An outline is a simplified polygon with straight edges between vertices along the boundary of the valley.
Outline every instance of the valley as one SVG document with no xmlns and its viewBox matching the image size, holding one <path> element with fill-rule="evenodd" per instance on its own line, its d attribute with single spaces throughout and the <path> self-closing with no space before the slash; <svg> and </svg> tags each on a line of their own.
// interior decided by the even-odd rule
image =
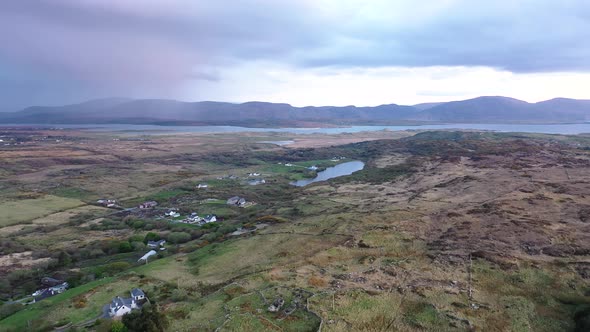
<svg viewBox="0 0 590 332">
<path fill-rule="evenodd" d="M 170 331 L 551 331 L 582 331 L 590 318 L 590 135 L 562 135 L 457 131 L 380 131 L 352 133 L 295 135 L 287 132 L 201 133 L 164 133 L 155 135 L 133 132 L 84 131 L 73 129 L 20 128 L 0 128 L 4 145 L 0 146 L 0 264 L 2 309 L 0 331 L 47 330 L 110 331 L 112 322 L 101 310 L 116 296 L 127 296 L 132 288 L 141 288 Z M 352 161 L 362 161 L 365 167 L 353 173 L 298 187 L 291 182 L 313 178 L 322 170 Z M 31 294 L 41 288 L 44 276 L 67 282 L 70 289 L 32 303 Z M 154 250 L 148 260 L 139 259 Z"/>
</svg>

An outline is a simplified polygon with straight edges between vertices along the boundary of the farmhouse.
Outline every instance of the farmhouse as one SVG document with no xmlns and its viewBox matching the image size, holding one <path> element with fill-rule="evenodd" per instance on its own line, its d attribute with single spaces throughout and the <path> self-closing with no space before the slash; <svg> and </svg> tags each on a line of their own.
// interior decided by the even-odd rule
<svg viewBox="0 0 590 332">
<path fill-rule="evenodd" d="M 46 298 L 49 297 L 65 292 L 69 286 L 70 285 L 66 282 L 62 282 L 61 284 L 54 285 L 54 286 L 38 290 L 32 294 L 33 298 L 34 298 L 34 302 L 37 302 Z"/>
<path fill-rule="evenodd" d="M 147 246 L 150 248 L 158 248 L 164 246 L 164 244 L 167 242 L 164 240 L 160 240 L 158 241 L 148 241 Z"/>
<path fill-rule="evenodd" d="M 251 185 L 257 185 L 266 183 L 267 182 L 263 179 L 255 179 L 248 181 L 248 184 Z"/>
<path fill-rule="evenodd" d="M 120 317 L 130 312 L 135 309 L 140 309 L 143 304 L 147 299 L 144 292 L 140 288 L 135 288 L 131 290 L 131 297 L 127 298 L 123 298 L 118 296 L 113 299 L 110 304 L 108 312 L 110 317 Z"/>
<path fill-rule="evenodd" d="M 148 202 L 141 203 L 138 207 L 141 209 L 146 209 L 153 208 L 159 204 L 155 201 L 146 201 Z"/>
<path fill-rule="evenodd" d="M 205 223 L 209 223 L 216 222 L 217 220 L 217 219 L 216 215 L 208 215 L 203 219 Z"/>
<path fill-rule="evenodd" d="M 204 183 L 201 183 L 197 185 L 198 190 L 199 189 L 204 188 L 208 188 L 208 184 Z"/>
<path fill-rule="evenodd" d="M 116 200 L 112 199 L 100 199 L 95 203 L 102 205 L 106 207 L 115 207 L 117 204 Z"/>
<path fill-rule="evenodd" d="M 242 199 L 238 196 L 234 196 L 232 197 L 227 200 L 227 204 L 230 205 L 237 205 L 239 200 Z"/>
</svg>

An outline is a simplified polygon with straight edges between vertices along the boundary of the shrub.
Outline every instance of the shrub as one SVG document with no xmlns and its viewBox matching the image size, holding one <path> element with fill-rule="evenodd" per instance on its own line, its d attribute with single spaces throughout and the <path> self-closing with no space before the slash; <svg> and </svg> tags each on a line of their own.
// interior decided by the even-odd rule
<svg viewBox="0 0 590 332">
<path fill-rule="evenodd" d="M 183 232 L 173 232 L 169 234 L 168 233 L 167 240 L 170 242 L 175 244 L 188 242 L 191 238 L 190 234 Z"/>
</svg>

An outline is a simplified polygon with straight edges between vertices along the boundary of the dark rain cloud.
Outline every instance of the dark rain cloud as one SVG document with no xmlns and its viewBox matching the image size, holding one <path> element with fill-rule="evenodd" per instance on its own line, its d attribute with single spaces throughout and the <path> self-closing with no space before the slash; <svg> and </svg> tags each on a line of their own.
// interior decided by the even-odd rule
<svg viewBox="0 0 590 332">
<path fill-rule="evenodd" d="M 62 103 L 89 98 L 115 95 L 136 96 L 174 96 L 175 91 L 188 81 L 214 81 L 223 83 L 223 71 L 245 62 L 263 60 L 302 69 L 322 67 L 345 68 L 371 68 L 385 66 L 419 67 L 432 66 L 485 66 L 519 73 L 542 72 L 586 72 L 590 69 L 590 2 L 583 0 L 543 0 L 503 1 L 437 0 L 420 2 L 408 1 L 302 1 L 244 0 L 238 1 L 172 0 L 168 1 L 138 0 L 40 0 L 36 1 L 1 1 L 0 7 L 0 110 L 40 103 Z"/>
</svg>

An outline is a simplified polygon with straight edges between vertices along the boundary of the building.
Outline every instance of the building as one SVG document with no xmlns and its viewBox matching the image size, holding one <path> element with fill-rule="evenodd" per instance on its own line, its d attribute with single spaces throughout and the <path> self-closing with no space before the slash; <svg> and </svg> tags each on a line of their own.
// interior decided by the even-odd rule
<svg viewBox="0 0 590 332">
<path fill-rule="evenodd" d="M 227 200 L 227 204 L 230 205 L 237 205 L 238 202 L 241 198 L 238 196 L 234 196 L 232 197 Z"/>
<path fill-rule="evenodd" d="M 164 240 L 160 240 L 158 241 L 148 241 L 147 246 L 150 248 L 158 248 L 164 246 L 164 244 L 167 242 Z"/>
<path fill-rule="evenodd" d="M 216 216 L 214 215 L 208 215 L 203 219 L 205 223 L 209 223 L 216 222 L 217 220 Z"/>
<path fill-rule="evenodd" d="M 198 190 L 199 189 L 204 188 L 208 188 L 208 184 L 204 183 L 201 183 L 197 185 Z"/>
<path fill-rule="evenodd" d="M 159 204 L 155 201 L 146 201 L 148 202 L 141 203 L 139 206 L 140 209 L 146 209 L 153 208 Z"/>
<path fill-rule="evenodd" d="M 34 299 L 34 303 L 44 299 L 64 292 L 68 289 L 69 285 L 67 282 L 63 282 L 60 284 L 54 285 L 54 286 L 42 289 L 35 291 L 32 295 Z M 48 278 L 51 279 L 53 278 Z"/>
<path fill-rule="evenodd" d="M 144 255 L 140 258 L 139 257 L 138 262 L 143 262 L 144 260 L 147 265 L 149 257 L 156 255 L 158 253 L 154 250 L 150 250 L 149 252 Z"/>
<path fill-rule="evenodd" d="M 266 183 L 265 179 L 253 179 L 247 182 L 249 183 L 247 184 L 252 185 L 257 185 Z"/>
<path fill-rule="evenodd" d="M 108 312 L 110 317 L 120 317 L 136 309 L 140 309 L 147 300 L 145 293 L 139 288 L 133 288 L 130 293 L 131 297 L 127 298 L 123 298 L 119 296 L 115 297 L 110 303 L 108 308 Z"/>
</svg>

